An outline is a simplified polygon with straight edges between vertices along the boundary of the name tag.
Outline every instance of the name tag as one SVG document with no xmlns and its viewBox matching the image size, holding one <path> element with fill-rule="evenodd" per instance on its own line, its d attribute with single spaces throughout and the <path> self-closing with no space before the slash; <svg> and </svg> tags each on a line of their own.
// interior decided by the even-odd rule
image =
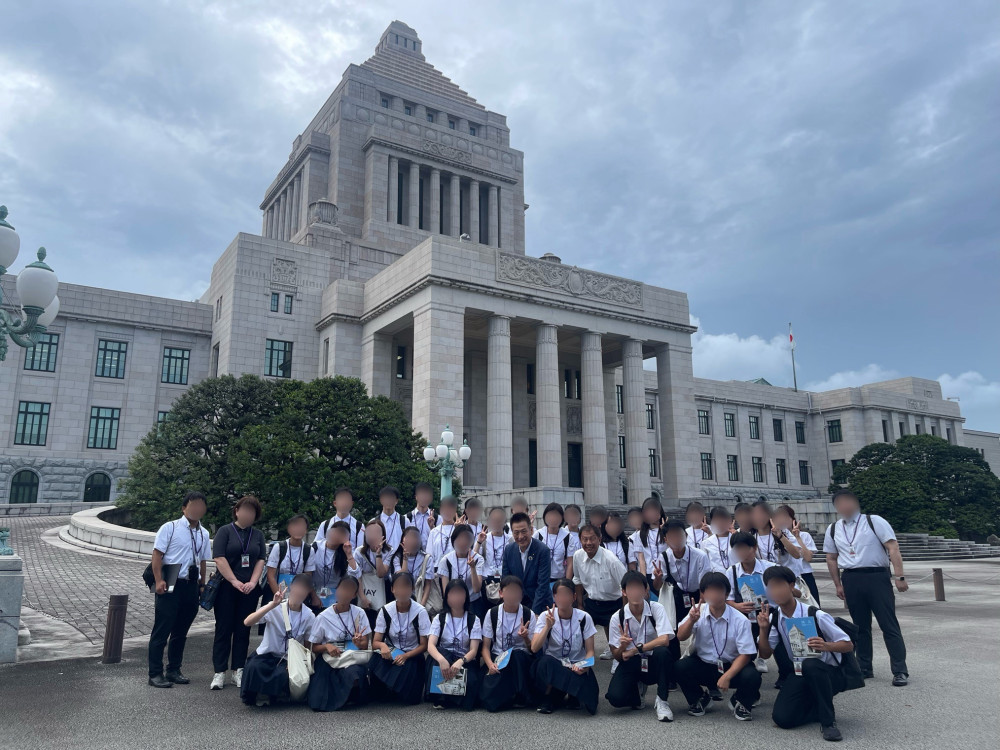
<svg viewBox="0 0 1000 750">
<path fill-rule="evenodd" d="M 641 673 L 648 673 L 649 669 L 649 658 L 644 654 L 641 659 Z"/>
<path fill-rule="evenodd" d="M 798 659 L 794 661 L 794 673 L 799 676 L 802 676 L 803 661 Z"/>
<path fill-rule="evenodd" d="M 250 556 L 247 554 L 243 554 L 241 557 L 241 567 L 249 567 L 250 563 Z"/>
<path fill-rule="evenodd" d="M 720 659 L 716 661 L 717 670 L 719 674 L 724 674 L 725 672 L 724 662 Z"/>
<path fill-rule="evenodd" d="M 683 596 L 683 606 L 689 609 L 692 605 L 692 599 L 690 594 L 685 593 Z"/>
</svg>

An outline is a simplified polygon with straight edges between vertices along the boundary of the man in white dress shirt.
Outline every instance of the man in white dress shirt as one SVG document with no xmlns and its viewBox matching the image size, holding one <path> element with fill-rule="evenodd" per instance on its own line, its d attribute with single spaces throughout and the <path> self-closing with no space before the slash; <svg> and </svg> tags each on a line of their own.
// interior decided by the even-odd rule
<svg viewBox="0 0 1000 750">
<path fill-rule="evenodd" d="M 577 607 L 590 614 L 595 624 L 603 627 L 607 638 L 612 616 L 621 608 L 622 598 L 621 580 L 627 569 L 615 554 L 601 546 L 599 529 L 590 524 L 585 524 L 580 531 L 580 541 L 582 548 L 573 553 L 573 582 L 576 587 Z"/>
</svg>

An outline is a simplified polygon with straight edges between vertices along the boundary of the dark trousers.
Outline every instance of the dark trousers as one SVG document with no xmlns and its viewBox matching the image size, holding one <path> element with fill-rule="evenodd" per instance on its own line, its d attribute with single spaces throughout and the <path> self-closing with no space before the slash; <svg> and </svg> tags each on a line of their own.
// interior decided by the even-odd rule
<svg viewBox="0 0 1000 750">
<path fill-rule="evenodd" d="M 197 614 L 199 603 L 199 591 L 198 580 L 190 581 L 178 578 L 173 592 L 155 595 L 154 614 L 154 622 L 148 649 L 148 669 L 150 678 L 160 675 L 164 672 L 163 663 L 164 648 L 167 647 L 167 672 L 176 672 L 180 670 L 188 631 Z"/>
<path fill-rule="evenodd" d="M 895 598 L 891 576 L 888 569 L 865 572 L 843 570 L 842 579 L 846 603 L 852 619 L 859 630 L 856 643 L 856 655 L 862 671 L 866 673 L 873 670 L 872 614 L 878 622 L 890 659 L 892 674 L 908 674 L 906 662 L 906 649 L 895 611 Z"/>
<path fill-rule="evenodd" d="M 806 573 L 802 573 L 801 577 L 806 583 L 810 591 L 818 606 L 820 603 L 820 598 L 818 588 L 814 574 L 810 572 Z"/>
<path fill-rule="evenodd" d="M 694 653 L 678 661 L 674 668 L 676 679 L 690 706 L 694 705 L 702 696 L 704 687 L 711 688 L 716 686 L 720 675 L 716 664 L 703 661 Z M 735 699 L 749 710 L 760 695 L 761 677 L 751 660 L 731 681 L 730 686 L 735 692 Z M 726 662 L 723 667 L 728 670 L 732 664 Z"/>
<path fill-rule="evenodd" d="M 227 580 L 220 584 L 214 606 L 215 620 L 215 632 L 213 648 L 213 663 L 215 672 L 220 673 L 230 668 L 234 670 L 243 668 L 246 662 L 250 638 L 250 628 L 243 624 L 246 617 L 257 609 L 259 591 L 256 587 L 248 594 L 239 593 Z"/>
<path fill-rule="evenodd" d="M 642 656 L 637 655 L 618 663 L 607 690 L 606 699 L 611 705 L 618 708 L 635 707 L 640 705 L 639 684 L 657 685 L 657 695 L 664 701 L 668 699 L 669 691 L 668 687 L 673 678 L 673 668 L 675 660 L 668 646 L 660 646 L 649 652 L 647 673 L 642 672 Z"/>
<path fill-rule="evenodd" d="M 803 661 L 801 677 L 794 675 L 787 678 L 777 696 L 773 707 L 772 718 L 775 724 L 781 728 L 788 729 L 818 721 L 822 727 L 827 727 L 835 723 L 835 714 L 832 697 L 845 689 L 845 679 L 840 669 L 829 665 L 818 658 L 808 658 Z"/>
</svg>

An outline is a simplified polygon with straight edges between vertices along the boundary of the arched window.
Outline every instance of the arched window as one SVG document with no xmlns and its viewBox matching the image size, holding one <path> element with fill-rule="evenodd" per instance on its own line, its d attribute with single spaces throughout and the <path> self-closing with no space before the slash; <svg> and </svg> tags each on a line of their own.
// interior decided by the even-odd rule
<svg viewBox="0 0 1000 750">
<path fill-rule="evenodd" d="M 97 472 L 87 477 L 85 484 L 84 494 L 83 498 L 84 502 L 105 503 L 110 502 L 111 485 L 112 481 L 110 476 L 103 472 Z"/>
<path fill-rule="evenodd" d="M 768 500 L 766 496 L 762 495 L 760 496 L 759 497 L 759 501 L 763 502 L 767 502 Z"/>
<path fill-rule="evenodd" d="M 14 474 L 11 482 L 9 502 L 13 504 L 29 504 L 37 502 L 38 496 L 39 479 L 36 473 L 27 469 L 23 469 Z"/>
<path fill-rule="evenodd" d="M 741 503 L 743 502 L 743 498 L 740 494 L 736 494 L 734 497 L 734 501 L 737 503 Z"/>
</svg>

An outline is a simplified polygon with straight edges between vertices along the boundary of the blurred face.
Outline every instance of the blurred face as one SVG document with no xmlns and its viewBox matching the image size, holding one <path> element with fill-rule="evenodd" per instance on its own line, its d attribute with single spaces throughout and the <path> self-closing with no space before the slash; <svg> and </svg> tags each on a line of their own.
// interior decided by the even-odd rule
<svg viewBox="0 0 1000 750">
<path fill-rule="evenodd" d="M 599 527 L 603 526 L 607 521 L 609 517 L 605 514 L 600 512 L 595 512 L 591 514 L 591 523 L 596 526 Z"/>
<path fill-rule="evenodd" d="M 402 546 L 405 553 L 409 556 L 415 555 L 421 549 L 422 538 L 419 531 L 414 531 L 416 532 L 404 533 L 402 540 Z M 416 527 L 407 527 L 411 529 Z"/>
<path fill-rule="evenodd" d="M 531 538 L 531 529 L 528 522 L 523 521 L 512 524 L 511 532 L 514 540 L 522 551 L 529 546 Z"/>
<path fill-rule="evenodd" d="M 771 519 L 769 513 L 761 507 L 755 507 L 752 512 L 753 525 L 755 529 L 764 530 L 769 527 Z"/>
<path fill-rule="evenodd" d="M 623 530 L 623 525 L 621 519 L 617 517 L 609 517 L 605 524 L 605 530 L 612 539 L 617 539 Z"/>
<path fill-rule="evenodd" d="M 454 522 L 457 512 L 457 506 L 449 503 L 441 505 L 440 514 L 443 521 L 450 525 Z"/>
<path fill-rule="evenodd" d="M 447 597 L 447 603 L 449 608 L 453 610 L 463 610 L 465 606 L 466 596 L 465 592 L 460 588 L 456 587 L 449 591 Z"/>
<path fill-rule="evenodd" d="M 845 495 L 837 498 L 834 506 L 837 512 L 842 518 L 849 519 L 855 516 L 860 510 L 860 505 L 857 499 L 852 496 Z"/>
<path fill-rule="evenodd" d="M 358 588 L 357 580 L 349 576 L 345 576 L 339 583 L 337 587 L 337 602 L 348 603 L 357 596 Z"/>
<path fill-rule="evenodd" d="M 490 530 L 497 533 L 501 532 L 505 523 L 506 519 L 504 512 L 501 510 L 494 510 L 489 514 L 488 521 L 488 526 Z"/>
<path fill-rule="evenodd" d="M 630 511 L 627 516 L 627 520 L 630 527 L 637 528 L 641 525 L 643 517 L 641 511 Z"/>
<path fill-rule="evenodd" d="M 466 516 L 470 523 L 478 523 L 481 517 L 482 513 L 482 508 L 474 506 L 467 506 L 465 512 Z"/>
<path fill-rule="evenodd" d="M 575 601 L 575 594 L 570 588 L 564 587 L 559 587 L 554 594 L 554 601 L 558 609 L 562 611 L 567 611 L 573 608 Z"/>
<path fill-rule="evenodd" d="M 702 592 L 702 599 L 710 606 L 720 606 L 725 603 L 727 596 L 725 588 L 716 586 L 710 586 Z"/>
<path fill-rule="evenodd" d="M 336 495 L 334 499 L 334 507 L 337 514 L 342 517 L 349 515 L 353 508 L 354 502 L 352 495 L 346 492 L 341 492 Z"/>
<path fill-rule="evenodd" d="M 687 539 L 685 531 L 678 529 L 672 529 L 665 534 L 665 542 L 675 551 L 681 551 L 685 548 Z"/>
<path fill-rule="evenodd" d="M 794 599 L 793 586 L 785 581 L 777 578 L 773 578 L 767 583 L 766 588 L 768 598 L 779 605 L 787 604 Z"/>
<path fill-rule="evenodd" d="M 392 592 L 394 597 L 397 602 L 405 602 L 409 600 L 412 595 L 413 588 L 409 581 L 404 577 L 402 577 L 392 584 Z"/>
<path fill-rule="evenodd" d="M 652 505 L 650 505 L 642 510 L 642 515 L 643 521 L 651 526 L 659 526 L 661 515 L 660 509 Z"/>
<path fill-rule="evenodd" d="M 596 533 L 588 529 L 582 533 L 581 532 L 580 539 L 581 545 L 587 555 L 591 558 L 595 556 L 600 546 L 600 539 Z"/>
<path fill-rule="evenodd" d="M 686 511 L 686 522 L 690 525 L 698 527 L 702 525 L 705 521 L 705 514 L 703 510 L 695 508 L 692 508 Z"/>
<path fill-rule="evenodd" d="M 327 535 L 327 544 L 329 548 L 336 548 L 341 546 L 348 541 L 348 532 L 340 528 L 331 528 Z"/>
<path fill-rule="evenodd" d="M 725 514 L 716 514 L 711 521 L 711 526 L 715 534 L 722 536 L 727 534 L 732 520 L 731 517 Z"/>
<path fill-rule="evenodd" d="M 629 604 L 637 605 L 645 601 L 648 591 L 646 587 L 637 582 L 630 582 L 625 589 L 624 592 Z"/>
<path fill-rule="evenodd" d="M 384 535 L 380 526 L 376 524 L 369 524 L 365 529 L 365 540 L 369 547 L 373 549 L 380 549 L 384 542 Z"/>
<path fill-rule="evenodd" d="M 751 563 L 754 561 L 756 554 L 756 549 L 748 545 L 741 544 L 732 548 L 733 552 L 742 563 Z"/>
<path fill-rule="evenodd" d="M 556 511 L 550 511 L 549 513 L 545 514 L 543 520 L 549 530 L 553 531 L 559 528 L 563 521 L 563 515 Z"/>
<path fill-rule="evenodd" d="M 432 501 L 433 497 L 432 491 L 424 489 L 421 489 L 417 491 L 415 498 L 416 503 L 420 508 L 425 509 L 429 506 Z"/>
<path fill-rule="evenodd" d="M 773 524 L 780 529 L 790 529 L 792 525 L 792 518 L 784 511 L 777 511 L 772 519 Z"/>
<path fill-rule="evenodd" d="M 256 510 L 248 504 L 244 504 L 236 510 L 236 519 L 240 526 L 245 528 L 256 522 Z"/>
<path fill-rule="evenodd" d="M 390 493 L 385 493 L 379 496 L 379 500 L 385 514 L 390 515 L 394 512 L 398 499 L 396 496 Z"/>
<path fill-rule="evenodd" d="M 753 525 L 750 510 L 748 509 L 742 509 L 735 512 L 736 523 L 741 530 L 745 530 Z"/>
<path fill-rule="evenodd" d="M 565 518 L 566 523 L 573 529 L 577 529 L 581 522 L 581 513 L 575 509 L 570 509 L 566 511 Z"/>
<path fill-rule="evenodd" d="M 454 540 L 453 545 L 456 553 L 460 559 L 468 556 L 472 546 L 473 540 L 473 535 L 468 532 L 463 532 Z"/>
<path fill-rule="evenodd" d="M 501 597 L 508 610 L 516 609 L 522 600 L 523 594 L 522 587 L 516 584 L 509 584 L 501 590 Z"/>
<path fill-rule="evenodd" d="M 302 582 L 296 582 L 294 580 L 288 592 L 288 600 L 290 604 L 298 606 L 308 597 L 311 592 L 311 587 Z"/>
<path fill-rule="evenodd" d="M 287 527 L 288 536 L 293 539 L 300 540 L 306 535 L 308 528 L 306 521 L 303 519 L 297 519 L 297 520 L 290 522 Z"/>
<path fill-rule="evenodd" d="M 528 508 L 527 503 L 523 501 L 518 501 L 511 504 L 511 515 L 521 512 L 528 513 Z"/>
<path fill-rule="evenodd" d="M 200 521 L 204 516 L 207 511 L 207 505 L 205 501 L 201 499 L 194 499 L 189 501 L 183 509 L 183 514 L 191 521 Z"/>
</svg>

